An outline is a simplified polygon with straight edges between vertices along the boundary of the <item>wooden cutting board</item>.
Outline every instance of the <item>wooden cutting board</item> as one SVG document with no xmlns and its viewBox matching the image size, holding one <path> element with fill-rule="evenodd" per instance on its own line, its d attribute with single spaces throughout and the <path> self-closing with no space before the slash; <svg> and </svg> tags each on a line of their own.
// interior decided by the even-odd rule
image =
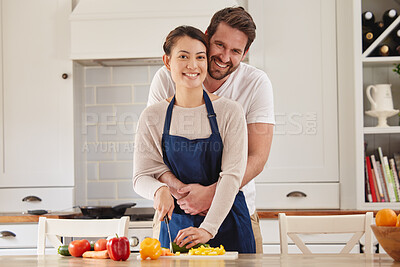
<svg viewBox="0 0 400 267">
<path fill-rule="evenodd" d="M 203 256 L 197 255 L 189 255 L 186 253 L 181 254 L 176 256 L 161 256 L 158 258 L 162 259 L 166 259 L 185 260 L 190 260 L 194 259 L 205 260 L 234 260 L 238 258 L 238 252 L 227 252 L 223 255 L 218 255 L 214 256 L 202 255 Z M 139 254 L 137 257 L 138 260 L 141 260 L 141 258 Z"/>
</svg>

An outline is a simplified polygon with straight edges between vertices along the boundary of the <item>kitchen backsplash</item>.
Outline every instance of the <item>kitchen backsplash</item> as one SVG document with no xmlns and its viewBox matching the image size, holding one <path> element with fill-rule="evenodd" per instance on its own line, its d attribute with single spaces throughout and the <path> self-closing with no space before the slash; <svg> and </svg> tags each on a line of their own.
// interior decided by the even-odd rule
<svg viewBox="0 0 400 267">
<path fill-rule="evenodd" d="M 83 118 L 84 124 L 82 128 L 82 145 L 80 149 L 86 159 L 86 202 L 90 205 L 114 205 L 129 202 L 134 202 L 141 206 L 153 206 L 152 201 L 144 199 L 135 193 L 132 187 L 133 163 L 133 147 L 137 121 L 147 102 L 149 89 L 152 78 L 160 66 L 130 66 L 126 67 L 84 67 L 84 85 Z"/>
</svg>

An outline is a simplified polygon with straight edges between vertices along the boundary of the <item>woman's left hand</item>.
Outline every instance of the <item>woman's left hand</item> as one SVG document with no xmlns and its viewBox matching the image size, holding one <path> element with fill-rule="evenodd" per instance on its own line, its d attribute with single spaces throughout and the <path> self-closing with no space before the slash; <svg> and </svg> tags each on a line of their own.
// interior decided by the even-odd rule
<svg viewBox="0 0 400 267">
<path fill-rule="evenodd" d="M 212 237 L 212 235 L 207 231 L 205 229 L 193 227 L 189 227 L 179 231 L 174 241 L 178 246 L 182 247 L 186 245 L 188 245 L 185 247 L 189 249 L 196 245 L 200 243 L 205 243 L 209 241 Z"/>
</svg>

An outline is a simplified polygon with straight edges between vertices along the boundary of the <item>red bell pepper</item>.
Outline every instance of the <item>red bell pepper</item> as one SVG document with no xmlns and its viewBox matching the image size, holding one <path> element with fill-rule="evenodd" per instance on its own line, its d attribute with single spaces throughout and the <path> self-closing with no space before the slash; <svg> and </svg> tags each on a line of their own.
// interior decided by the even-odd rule
<svg viewBox="0 0 400 267">
<path fill-rule="evenodd" d="M 120 260 L 124 261 L 128 259 L 130 255 L 130 245 L 129 240 L 125 237 L 118 237 L 118 234 L 117 237 L 112 238 L 107 241 L 107 245 L 106 245 L 108 253 L 111 259 L 116 261 L 120 261 Z"/>
</svg>

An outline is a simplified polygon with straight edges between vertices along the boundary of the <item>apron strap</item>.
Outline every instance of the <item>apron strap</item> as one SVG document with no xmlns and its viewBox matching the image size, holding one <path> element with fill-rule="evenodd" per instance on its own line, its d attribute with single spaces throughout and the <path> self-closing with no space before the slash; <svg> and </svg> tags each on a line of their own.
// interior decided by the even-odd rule
<svg viewBox="0 0 400 267">
<path fill-rule="evenodd" d="M 170 127 L 172 114 L 172 110 L 175 102 L 175 94 L 171 101 L 167 109 L 164 125 L 164 129 L 163 134 L 169 134 Z"/>
<path fill-rule="evenodd" d="M 208 117 L 211 129 L 213 134 L 219 134 L 219 130 L 216 118 L 216 115 L 214 111 L 212 103 L 208 95 L 204 89 L 203 91 L 203 95 L 205 102 L 206 107 L 208 115 Z"/>
<path fill-rule="evenodd" d="M 219 134 L 219 130 L 216 118 L 216 115 L 214 111 L 213 106 L 209 97 L 205 90 L 203 90 L 203 97 L 205 101 L 205 105 L 207 110 L 208 117 L 211 129 L 213 134 Z M 175 96 L 174 96 L 171 101 L 167 109 L 164 125 L 164 129 L 163 133 L 165 134 L 169 134 L 170 126 L 171 122 L 172 112 L 175 101 Z"/>
</svg>

